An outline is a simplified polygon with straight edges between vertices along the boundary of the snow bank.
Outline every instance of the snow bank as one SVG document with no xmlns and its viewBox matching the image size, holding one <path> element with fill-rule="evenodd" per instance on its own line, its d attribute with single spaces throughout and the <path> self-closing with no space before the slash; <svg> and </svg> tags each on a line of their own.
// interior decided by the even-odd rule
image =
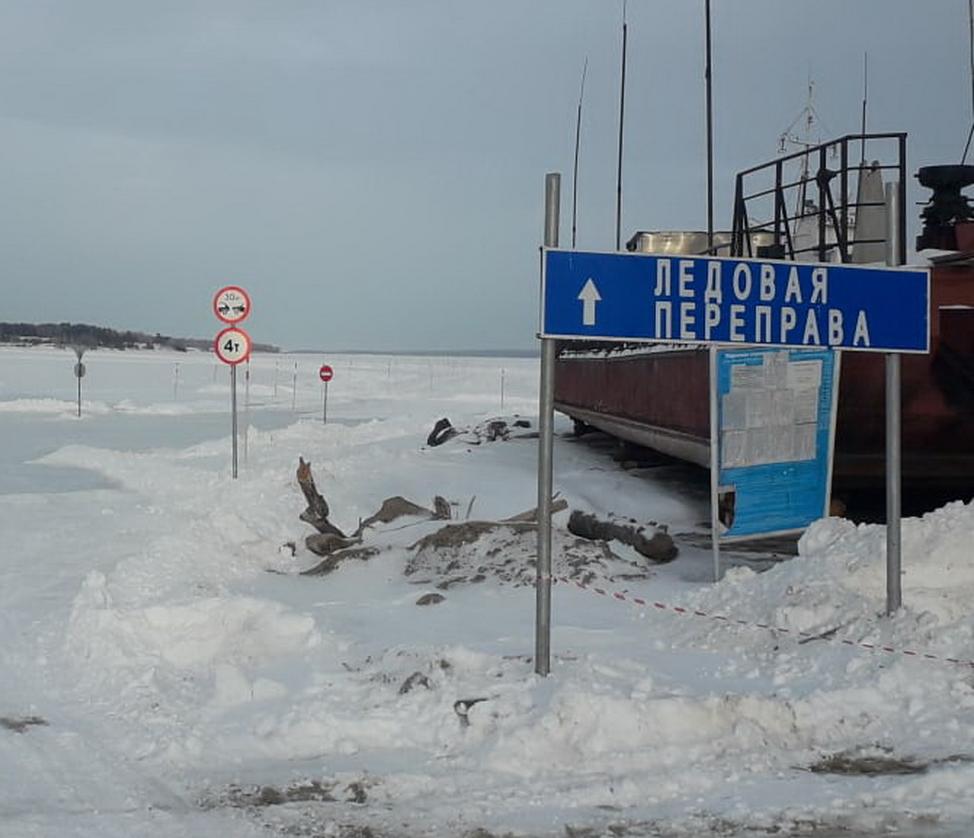
<svg viewBox="0 0 974 838">
<path fill-rule="evenodd" d="M 54 415 L 77 415 L 77 402 L 48 398 L 22 398 L 3 401 L 0 401 L 0 413 L 30 413 Z M 112 409 L 105 403 L 82 400 L 82 414 L 108 414 Z"/>
<path fill-rule="evenodd" d="M 877 639 L 904 648 L 915 648 L 918 643 L 943 656 L 974 659 L 974 623 L 969 606 L 974 596 L 974 503 L 955 502 L 919 518 L 902 521 L 902 571 L 903 609 L 892 619 L 884 619 L 886 590 L 886 528 L 879 525 L 856 525 L 844 519 L 828 518 L 814 523 L 799 540 L 799 557 L 759 575 L 745 568 L 729 570 L 721 584 L 692 598 L 694 607 L 797 631 L 822 632 L 842 629 L 840 636 Z"/>
<path fill-rule="evenodd" d="M 204 669 L 217 663 L 259 665 L 281 655 L 312 648 L 322 640 L 311 617 L 292 613 L 281 604 L 247 597 L 207 597 L 182 603 L 135 608 L 116 608 L 105 574 L 93 571 L 86 579 L 76 599 L 66 635 L 66 643 L 76 658 L 85 661 L 88 669 L 141 668 L 163 664 L 176 668 L 195 670 Z"/>
<path fill-rule="evenodd" d="M 184 416 L 201 412 L 200 404 L 193 406 L 177 403 L 164 403 L 140 404 L 130 399 L 125 399 L 115 402 L 93 401 L 82 399 L 82 418 L 93 415 L 102 416 L 114 413 L 147 416 Z M 0 413 L 21 414 L 39 414 L 77 417 L 77 401 L 73 401 L 47 398 L 23 398 L 0 401 Z M 225 410 L 223 406 L 212 405 L 209 410 Z"/>
</svg>

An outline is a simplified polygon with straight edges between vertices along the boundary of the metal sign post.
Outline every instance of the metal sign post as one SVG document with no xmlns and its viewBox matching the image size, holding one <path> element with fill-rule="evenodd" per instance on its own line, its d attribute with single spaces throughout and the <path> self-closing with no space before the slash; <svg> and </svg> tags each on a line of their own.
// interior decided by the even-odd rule
<svg viewBox="0 0 974 838">
<path fill-rule="evenodd" d="M 334 373 L 332 366 L 325 364 L 319 368 L 319 377 L 323 385 L 323 424 L 327 423 L 327 405 L 328 383 L 333 377 Z"/>
<path fill-rule="evenodd" d="M 535 673 L 546 677 L 550 671 L 551 587 L 551 505 L 553 478 L 553 447 L 555 340 L 542 337 L 539 406 L 538 509 L 538 533 L 536 579 L 536 618 Z M 545 208 L 544 247 L 557 247 L 559 238 L 560 192 L 561 173 L 547 173 L 545 180 Z"/>
<path fill-rule="evenodd" d="M 231 418 L 232 434 L 232 476 L 235 480 L 238 475 L 238 453 L 237 386 L 236 366 L 249 358 L 251 347 L 251 341 L 249 335 L 241 329 L 236 327 L 229 327 L 218 334 L 215 340 L 215 350 L 219 359 L 231 367 Z"/>
<path fill-rule="evenodd" d="M 250 358 L 248 357 L 246 361 L 245 374 L 244 422 L 243 439 L 243 455 L 245 464 L 249 463 L 249 421 L 250 399 Z"/>
<path fill-rule="evenodd" d="M 237 409 L 237 386 L 236 365 L 230 366 L 231 394 L 231 419 L 232 441 L 232 478 L 237 480 L 238 474 L 238 452 Z"/>
<path fill-rule="evenodd" d="M 86 365 L 81 361 L 86 350 L 85 347 L 73 347 L 78 362 L 74 365 L 74 373 L 77 380 L 77 415 L 80 419 L 81 413 L 82 389 L 82 379 L 86 373 Z"/>
<path fill-rule="evenodd" d="M 885 355 L 886 429 L 886 508 L 887 530 L 887 605 L 886 612 L 889 616 L 900 607 L 902 602 L 901 589 L 901 398 L 900 355 L 894 352 Z M 886 261 L 889 266 L 900 265 L 900 239 L 903 233 L 900 227 L 897 209 L 899 200 L 899 183 L 894 181 L 886 185 L 886 212 L 887 218 Z"/>
<path fill-rule="evenodd" d="M 252 344 L 249 334 L 235 325 L 248 318 L 251 308 L 251 300 L 246 291 L 238 286 L 226 286 L 217 291 L 213 299 L 213 312 L 219 320 L 230 325 L 218 333 L 214 342 L 214 350 L 219 360 L 230 366 L 232 458 L 232 478 L 237 479 L 238 473 L 237 375 L 236 370 L 237 365 L 249 360 Z M 249 404 L 249 367 L 247 377 L 248 406 Z"/>
<path fill-rule="evenodd" d="M 714 582 L 720 581 L 721 575 L 719 537 L 718 479 L 719 475 L 719 434 L 717 378 L 717 349 L 712 345 L 709 349 L 709 378 L 710 384 L 709 391 L 710 433 L 711 527 Z"/>
</svg>

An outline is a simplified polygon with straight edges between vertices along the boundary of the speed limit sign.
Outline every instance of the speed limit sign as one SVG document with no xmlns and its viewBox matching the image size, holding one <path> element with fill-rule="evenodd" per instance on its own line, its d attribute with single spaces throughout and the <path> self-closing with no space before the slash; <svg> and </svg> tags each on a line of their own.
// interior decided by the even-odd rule
<svg viewBox="0 0 974 838">
<path fill-rule="evenodd" d="M 244 361 L 249 357 L 251 350 L 251 340 L 249 335 L 242 329 L 235 327 L 230 327 L 223 330 L 216 336 L 214 346 L 217 357 L 223 362 L 230 365 L 236 365 Z"/>
</svg>

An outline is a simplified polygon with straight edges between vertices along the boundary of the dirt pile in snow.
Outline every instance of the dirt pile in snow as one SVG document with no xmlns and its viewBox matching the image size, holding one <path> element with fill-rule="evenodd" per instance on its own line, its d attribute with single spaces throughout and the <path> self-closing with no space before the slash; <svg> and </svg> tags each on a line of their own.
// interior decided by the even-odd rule
<svg viewBox="0 0 974 838">
<path fill-rule="evenodd" d="M 536 579 L 537 534 L 535 525 L 526 523 L 470 521 L 448 525 L 416 542 L 410 549 L 411 554 L 404 569 L 404 574 L 417 584 L 433 585 L 443 591 L 455 585 L 482 582 L 489 578 L 517 586 L 534 586 Z M 606 542 L 586 540 L 557 529 L 553 533 L 553 574 L 586 584 L 599 580 L 647 578 L 651 573 L 646 563 L 625 559 L 615 554 Z"/>
</svg>

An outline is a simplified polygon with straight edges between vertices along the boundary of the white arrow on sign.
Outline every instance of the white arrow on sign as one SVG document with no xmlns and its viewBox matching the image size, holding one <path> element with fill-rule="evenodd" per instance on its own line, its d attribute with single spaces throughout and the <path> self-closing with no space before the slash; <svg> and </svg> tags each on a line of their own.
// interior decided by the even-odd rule
<svg viewBox="0 0 974 838">
<path fill-rule="evenodd" d="M 586 326 L 594 326 L 596 322 L 596 303 L 602 299 L 592 278 L 589 278 L 579 294 L 577 298 L 583 302 L 583 309 L 582 324 Z"/>
</svg>

